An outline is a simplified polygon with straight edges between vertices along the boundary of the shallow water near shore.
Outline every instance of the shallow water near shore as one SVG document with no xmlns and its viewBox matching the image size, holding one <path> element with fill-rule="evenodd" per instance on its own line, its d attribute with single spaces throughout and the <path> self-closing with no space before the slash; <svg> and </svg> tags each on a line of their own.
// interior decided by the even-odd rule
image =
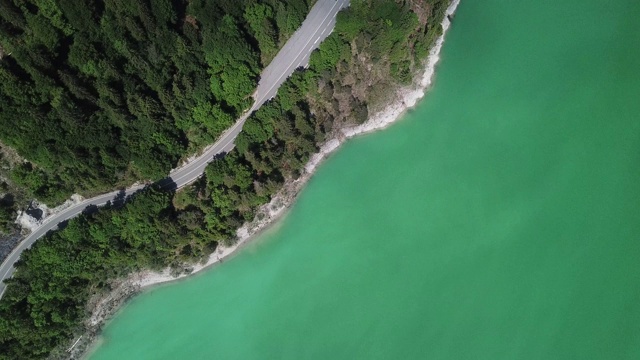
<svg viewBox="0 0 640 360">
<path fill-rule="evenodd" d="M 350 141 L 320 168 L 282 223 L 213 270 L 175 284 L 159 287 L 133 299 L 105 329 L 103 341 L 91 359 L 636 359 L 640 358 L 640 26 L 640 2 L 632 1 L 567 0 L 551 1 L 462 0 L 446 40 L 434 87 L 418 107 L 389 129 Z"/>
</svg>

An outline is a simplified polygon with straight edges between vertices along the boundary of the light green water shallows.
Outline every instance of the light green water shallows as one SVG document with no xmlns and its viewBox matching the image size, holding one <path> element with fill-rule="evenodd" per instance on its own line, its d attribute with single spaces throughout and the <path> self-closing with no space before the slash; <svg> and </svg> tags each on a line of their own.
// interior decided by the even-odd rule
<svg viewBox="0 0 640 360">
<path fill-rule="evenodd" d="M 591 0 L 547 1 L 462 0 L 445 45 L 434 88 L 420 106 L 388 130 L 351 141 L 320 168 L 284 222 L 233 258 L 208 273 L 137 296 L 104 331 L 104 341 L 92 359 L 601 359 L 640 359 L 640 25 L 640 2 Z"/>
</svg>

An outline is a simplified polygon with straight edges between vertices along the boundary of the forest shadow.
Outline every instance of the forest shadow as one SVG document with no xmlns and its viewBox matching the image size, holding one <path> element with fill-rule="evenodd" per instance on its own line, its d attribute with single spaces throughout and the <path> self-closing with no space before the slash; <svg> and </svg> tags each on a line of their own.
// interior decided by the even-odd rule
<svg viewBox="0 0 640 360">
<path fill-rule="evenodd" d="M 119 208 L 123 206 L 130 197 L 132 195 L 128 196 L 127 195 L 125 189 L 121 189 L 116 195 L 113 200 L 110 201 L 106 204 L 108 205 L 115 208 Z"/>
<path fill-rule="evenodd" d="M 44 214 L 43 210 L 38 208 L 34 208 L 32 203 L 30 203 L 28 207 L 25 211 L 26 214 L 39 221 L 42 220 Z"/>
</svg>

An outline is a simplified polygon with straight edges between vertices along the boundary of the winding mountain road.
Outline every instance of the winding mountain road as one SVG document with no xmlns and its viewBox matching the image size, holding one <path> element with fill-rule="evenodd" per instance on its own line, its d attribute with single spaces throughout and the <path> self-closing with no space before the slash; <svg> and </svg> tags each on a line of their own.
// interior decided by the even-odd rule
<svg viewBox="0 0 640 360">
<path fill-rule="evenodd" d="M 318 46 L 333 30 L 338 12 L 349 5 L 349 0 L 318 0 L 311 10 L 301 26 L 287 42 L 272 61 L 263 71 L 257 88 L 253 95 L 255 101 L 252 107 L 243 114 L 232 127 L 226 130 L 216 142 L 205 149 L 202 154 L 178 168 L 171 171 L 168 178 L 164 180 L 167 185 L 179 189 L 193 182 L 203 174 L 206 167 L 218 155 L 229 152 L 234 146 L 234 140 L 241 131 L 244 123 L 248 117 L 264 103 L 275 96 L 280 86 L 296 69 L 307 65 L 311 54 Z M 0 299 L 7 288 L 4 280 L 10 278 L 15 270 L 14 265 L 18 260 L 22 252 L 32 246 L 34 242 L 49 231 L 57 228 L 59 224 L 82 213 L 85 209 L 95 206 L 99 207 L 131 195 L 142 189 L 145 185 L 136 185 L 124 190 L 118 190 L 82 201 L 48 217 L 11 252 L 0 267 Z"/>
</svg>

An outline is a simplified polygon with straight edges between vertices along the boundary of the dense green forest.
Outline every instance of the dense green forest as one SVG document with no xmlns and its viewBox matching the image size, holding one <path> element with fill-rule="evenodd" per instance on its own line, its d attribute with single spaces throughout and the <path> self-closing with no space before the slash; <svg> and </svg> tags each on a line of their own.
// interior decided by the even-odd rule
<svg viewBox="0 0 640 360">
<path fill-rule="evenodd" d="M 136 0 L 77 1 L 71 0 L 1 0 L 0 5 L 0 97 L 0 139 L 30 161 L 12 171 L 13 180 L 27 188 L 39 200 L 49 203 L 59 203 L 74 192 L 89 194 L 142 180 L 156 180 L 166 175 L 181 157 L 213 141 L 252 101 L 250 96 L 256 86 L 261 68 L 272 58 L 278 46 L 292 34 L 306 16 L 309 1 L 283 0 L 206 1 Z"/>
<path fill-rule="evenodd" d="M 4 238 L 18 231 L 19 227 L 14 222 L 16 218 L 19 206 L 28 203 L 28 198 L 29 194 L 20 186 L 14 183 L 11 179 L 11 173 L 12 169 L 21 164 L 24 160 L 12 149 L 0 142 L 0 250 L 4 245 L 9 245 Z"/>
<path fill-rule="evenodd" d="M 335 31 L 312 56 L 309 68 L 295 72 L 279 90 L 277 97 L 263 106 L 249 118 L 236 141 L 236 148 L 224 157 L 211 163 L 200 180 L 176 193 L 163 192 L 152 186 L 137 194 L 121 208 L 111 207 L 70 220 L 66 228 L 45 237 L 24 254 L 0 304 L 0 358 L 43 358 L 57 347 L 68 343 L 73 335 L 82 331 L 82 321 L 87 315 L 86 303 L 90 297 L 109 290 L 109 280 L 142 268 L 183 267 L 184 263 L 203 259 L 219 244 L 234 242 L 236 229 L 245 221 L 253 219 L 259 206 L 268 202 L 287 180 L 298 178 L 309 158 L 338 126 L 363 121 L 376 103 L 383 103 L 389 90 L 410 80 L 426 55 L 432 41 L 441 30 L 439 24 L 449 1 L 416 1 L 364 0 L 352 2 L 351 8 L 340 13 Z M 255 62 L 268 60 L 274 53 L 264 50 Z M 261 51 L 272 45 L 258 39 L 257 46 Z M 208 89 L 213 93 L 218 90 L 212 82 Z"/>
<path fill-rule="evenodd" d="M 13 195 L 7 192 L 8 188 L 8 184 L 4 181 L 0 183 L 0 191 L 2 194 L 0 197 L 0 233 L 9 233 L 15 228 L 13 221 L 16 215 L 16 203 L 15 199 Z"/>
</svg>

